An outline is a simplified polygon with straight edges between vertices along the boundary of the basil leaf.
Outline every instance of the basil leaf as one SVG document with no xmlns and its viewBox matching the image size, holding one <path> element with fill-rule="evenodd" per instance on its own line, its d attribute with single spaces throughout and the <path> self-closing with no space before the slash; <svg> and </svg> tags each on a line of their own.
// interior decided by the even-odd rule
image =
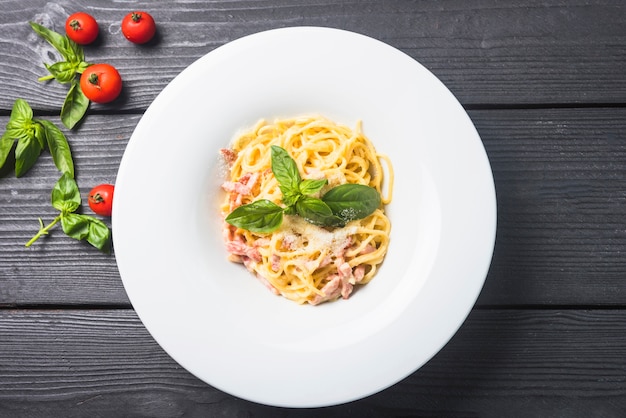
<svg viewBox="0 0 626 418">
<path fill-rule="evenodd" d="M 88 98 L 83 93 L 78 81 L 74 80 L 67 94 L 61 110 L 61 115 L 60 115 L 62 122 L 68 129 L 72 129 L 84 116 L 89 106 L 90 102 Z"/>
<path fill-rule="evenodd" d="M 62 216 L 61 220 L 63 231 L 72 238 L 79 240 L 85 240 L 93 246 L 106 253 L 110 253 L 111 241 L 111 233 L 109 228 L 102 221 L 90 216 L 81 214 L 69 213 Z"/>
<path fill-rule="evenodd" d="M 82 74 L 91 64 L 83 61 L 79 63 L 76 69 L 76 72 L 80 74 Z"/>
<path fill-rule="evenodd" d="M 85 215 L 83 215 L 72 213 L 67 213 L 61 217 L 61 222 L 64 233 L 72 238 L 79 240 L 82 240 L 88 237 L 89 233 L 89 221 L 87 220 Z"/>
<path fill-rule="evenodd" d="M 286 150 L 278 146 L 273 145 L 271 148 L 271 169 L 280 186 L 283 195 L 289 194 L 289 192 L 297 191 L 300 183 L 301 179 L 296 162 L 290 157 Z"/>
<path fill-rule="evenodd" d="M 52 65 L 44 64 L 52 76 L 59 82 L 63 84 L 66 84 L 72 81 L 76 78 L 76 67 L 72 63 L 65 61 L 61 62 L 58 62 Z"/>
<path fill-rule="evenodd" d="M 107 225 L 101 221 L 91 216 L 80 215 L 88 219 L 89 226 L 87 240 L 90 244 L 98 249 L 103 252 L 109 253 L 111 248 L 111 232 Z"/>
<path fill-rule="evenodd" d="M 22 99 L 17 99 L 14 103 L 9 121 L 6 126 L 6 129 L 9 135 L 14 139 L 29 138 L 33 136 L 33 126 L 32 122 L 33 112 L 28 103 Z"/>
<path fill-rule="evenodd" d="M 79 190 L 75 180 L 67 173 L 64 173 L 57 182 L 52 190 L 51 197 L 52 206 L 63 213 L 64 215 L 76 211 L 81 203 L 81 199 Z"/>
<path fill-rule="evenodd" d="M 341 226 L 344 224 L 341 218 L 337 217 L 326 203 L 320 199 L 311 197 L 304 196 L 297 201 L 295 207 L 296 213 L 310 223 L 320 226 Z"/>
<path fill-rule="evenodd" d="M 84 52 L 82 47 L 65 35 L 63 42 L 64 51 L 66 52 L 64 55 L 67 60 L 75 67 L 75 71 L 82 62 L 84 62 Z"/>
<path fill-rule="evenodd" d="M 299 191 L 287 190 L 282 190 L 282 188 L 281 187 L 282 197 L 282 202 L 289 208 L 290 208 L 294 205 L 295 205 L 298 200 L 298 199 L 302 197 L 302 195 Z"/>
<path fill-rule="evenodd" d="M 16 99 L 13 106 L 10 118 L 10 121 L 15 121 L 18 123 L 22 124 L 33 119 L 33 111 L 29 104 L 23 99 Z"/>
<path fill-rule="evenodd" d="M 308 179 L 304 179 L 299 185 L 299 191 L 304 195 L 310 195 L 314 194 L 318 192 L 328 183 L 328 179 L 320 179 L 316 180 Z"/>
<path fill-rule="evenodd" d="M 297 201 L 294 201 L 294 203 L 292 206 L 288 206 L 283 209 L 283 213 L 286 215 L 296 215 L 297 213 L 296 214 L 295 203 Z"/>
<path fill-rule="evenodd" d="M 42 150 L 39 141 L 33 137 L 24 138 L 24 137 L 18 140 L 15 152 L 16 161 L 15 170 L 16 177 L 20 177 L 26 173 L 36 162 Z"/>
<path fill-rule="evenodd" d="M 78 63 L 83 60 L 84 55 L 81 48 L 74 42 L 69 39 L 66 35 L 62 35 L 39 24 L 34 22 L 29 22 L 30 25 L 36 33 L 44 39 L 51 45 L 64 57 L 66 61 L 71 62 Z"/>
<path fill-rule="evenodd" d="M 10 136 L 7 130 L 0 138 L 0 168 L 3 167 L 13 147 L 14 141 L 14 137 Z"/>
<path fill-rule="evenodd" d="M 225 219 L 231 225 L 254 232 L 265 233 L 271 232 L 279 228 L 283 219 L 283 208 L 268 200 L 259 200 L 249 204 L 240 206 L 233 210 Z"/>
<path fill-rule="evenodd" d="M 326 193 L 321 199 L 329 206 L 333 213 L 342 219 L 346 222 L 357 219 L 361 219 L 371 214 L 380 206 L 381 202 L 380 195 L 376 189 L 368 186 L 357 184 L 344 184 L 333 188 Z"/>
<path fill-rule="evenodd" d="M 30 125 L 32 126 L 31 130 L 34 137 L 38 142 L 42 150 L 46 148 L 45 128 L 44 130 L 44 128 L 40 123 L 34 122 Z"/>
<path fill-rule="evenodd" d="M 47 141 L 48 148 L 52 156 L 54 162 L 59 171 L 63 173 L 67 173 L 72 177 L 74 177 L 74 166 L 72 157 L 68 142 L 62 131 L 55 125 L 51 122 L 46 120 L 42 120 L 38 122 L 43 126 L 45 137 Z"/>
</svg>

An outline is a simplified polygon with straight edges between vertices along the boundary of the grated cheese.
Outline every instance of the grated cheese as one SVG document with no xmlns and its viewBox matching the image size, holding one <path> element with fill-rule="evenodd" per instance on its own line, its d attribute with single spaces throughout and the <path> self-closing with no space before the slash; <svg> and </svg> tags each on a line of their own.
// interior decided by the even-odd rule
<svg viewBox="0 0 626 418">
<path fill-rule="evenodd" d="M 308 253 L 329 249 L 329 253 L 334 253 L 345 247 L 346 239 L 357 232 L 357 226 L 348 226 L 330 231 L 318 226 L 311 224 L 299 216 L 285 215 L 281 228 L 278 233 L 282 235 L 280 238 L 285 239 L 287 236 L 289 240 L 296 240 L 292 243 L 296 246 L 305 246 Z"/>
</svg>

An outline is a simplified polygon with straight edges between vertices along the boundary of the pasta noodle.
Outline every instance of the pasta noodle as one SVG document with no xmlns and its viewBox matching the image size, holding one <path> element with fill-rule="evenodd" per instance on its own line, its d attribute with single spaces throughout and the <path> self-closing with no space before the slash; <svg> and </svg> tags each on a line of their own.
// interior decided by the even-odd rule
<svg viewBox="0 0 626 418">
<path fill-rule="evenodd" d="M 256 233 L 224 223 L 224 241 L 231 261 L 240 262 L 274 293 L 301 304 L 306 303 L 315 305 L 341 297 L 347 299 L 356 285 L 363 285 L 372 280 L 382 263 L 388 248 L 391 226 L 383 206 L 391 202 L 393 185 L 393 169 L 388 158 L 377 153 L 369 139 L 362 133 L 360 122 L 354 130 L 318 116 L 296 118 L 277 120 L 272 123 L 261 120 L 249 131 L 237 137 L 228 149 L 223 149 L 222 153 L 228 165 L 228 178 L 221 187 L 227 192 L 220 210 L 225 217 L 239 206 L 266 199 L 280 206 L 283 197 L 277 180 L 272 173 L 270 146 L 275 145 L 282 147 L 295 161 L 303 179 L 328 179 L 328 184 L 320 191 L 320 195 L 335 186 L 347 183 L 355 183 L 369 186 L 380 192 L 382 205 L 367 217 L 349 222 L 344 227 L 328 228 L 313 225 L 297 215 L 286 215 L 279 229 L 270 233 Z M 387 169 L 385 174 L 381 162 L 385 163 Z"/>
</svg>

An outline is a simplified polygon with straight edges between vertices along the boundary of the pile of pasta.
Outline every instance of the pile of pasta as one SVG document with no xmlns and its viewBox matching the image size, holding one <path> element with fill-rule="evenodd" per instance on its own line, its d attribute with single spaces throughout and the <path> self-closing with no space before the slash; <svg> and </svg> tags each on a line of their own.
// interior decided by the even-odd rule
<svg viewBox="0 0 626 418">
<path fill-rule="evenodd" d="M 282 196 L 278 183 L 271 170 L 271 146 L 276 145 L 284 148 L 295 161 L 303 179 L 327 179 L 328 183 L 319 193 L 341 184 L 352 183 L 367 185 L 376 189 L 381 195 L 381 206 L 365 218 L 351 221 L 343 227 L 327 228 L 314 225 L 296 215 L 286 215 L 279 229 L 270 233 L 256 233 L 224 223 L 224 242 L 231 261 L 241 263 L 272 292 L 301 304 L 308 303 L 314 305 L 341 298 L 346 300 L 356 286 L 366 284 L 373 279 L 382 263 L 389 246 L 391 226 L 383 207 L 391 202 L 393 185 L 393 169 L 388 157 L 377 153 L 371 141 L 363 134 L 360 121 L 354 130 L 320 116 L 308 116 L 276 120 L 270 123 L 261 120 L 254 127 L 235 138 L 230 148 L 221 150 L 227 165 L 227 178 L 222 187 L 226 192 L 221 209 L 224 218 L 237 207 L 263 198 L 280 205 Z M 381 164 L 386 164 L 386 173 Z"/>
</svg>

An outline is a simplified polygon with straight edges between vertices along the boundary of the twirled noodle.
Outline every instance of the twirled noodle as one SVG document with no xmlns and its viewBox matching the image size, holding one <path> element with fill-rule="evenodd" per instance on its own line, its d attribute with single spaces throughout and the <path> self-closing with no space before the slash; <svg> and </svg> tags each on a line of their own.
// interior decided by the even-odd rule
<svg viewBox="0 0 626 418">
<path fill-rule="evenodd" d="M 256 233 L 237 228 L 224 221 L 224 240 L 231 261 L 240 262 L 273 292 L 301 304 L 309 303 L 314 305 L 341 297 L 347 299 L 356 284 L 367 284 L 375 275 L 388 249 L 391 226 L 383 207 L 392 200 L 393 170 L 388 157 L 377 153 L 369 139 L 362 133 L 360 122 L 354 131 L 322 117 L 314 116 L 279 120 L 269 123 L 261 120 L 249 131 L 235 139 L 230 149 L 223 149 L 222 153 L 229 166 L 228 180 L 221 186 L 228 192 L 221 207 L 224 218 L 239 206 L 261 199 L 266 199 L 280 205 L 282 196 L 278 183 L 271 170 L 271 145 L 281 146 L 296 162 L 303 179 L 328 179 L 328 184 L 320 191 L 320 196 L 333 187 L 347 182 L 371 186 L 381 194 L 382 205 L 366 218 L 350 221 L 345 227 L 330 229 L 316 226 L 295 215 L 286 215 L 280 228 L 272 233 Z M 385 162 L 389 178 L 383 179 L 384 173 L 381 160 Z M 383 180 L 387 194 L 383 196 Z"/>
</svg>

